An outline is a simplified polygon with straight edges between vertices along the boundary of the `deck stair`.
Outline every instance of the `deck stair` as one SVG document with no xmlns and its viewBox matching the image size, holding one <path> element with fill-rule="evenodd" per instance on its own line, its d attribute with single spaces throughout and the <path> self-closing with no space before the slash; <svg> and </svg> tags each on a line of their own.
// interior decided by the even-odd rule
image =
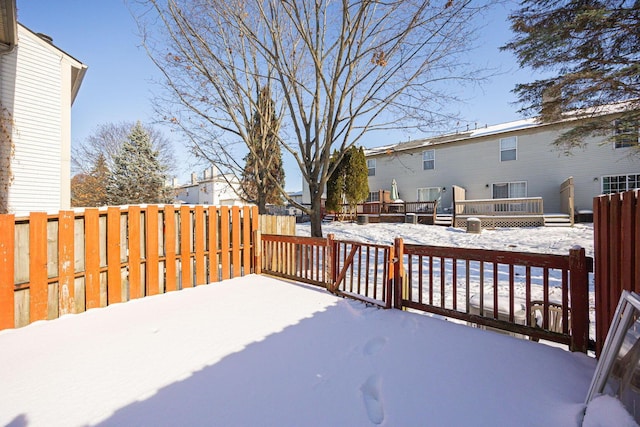
<svg viewBox="0 0 640 427">
<path fill-rule="evenodd" d="M 435 225 L 445 226 L 449 227 L 452 226 L 453 216 L 450 214 L 436 214 L 435 223 Z"/>
<path fill-rule="evenodd" d="M 556 213 L 552 214 L 544 214 L 544 225 L 547 227 L 568 227 L 572 226 L 570 215 L 561 213 Z"/>
</svg>

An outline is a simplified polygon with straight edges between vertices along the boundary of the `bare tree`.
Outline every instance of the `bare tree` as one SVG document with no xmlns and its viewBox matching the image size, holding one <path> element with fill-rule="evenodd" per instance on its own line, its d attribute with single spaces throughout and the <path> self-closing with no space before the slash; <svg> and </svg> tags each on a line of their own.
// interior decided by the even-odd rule
<svg viewBox="0 0 640 427">
<path fill-rule="evenodd" d="M 458 88 L 450 85 L 478 82 L 478 73 L 465 64 L 463 54 L 471 48 L 476 21 L 487 3 L 467 0 L 425 1 L 419 0 L 378 1 L 374 0 L 344 1 L 250 0 L 132 0 L 144 43 L 152 59 L 164 75 L 167 90 L 165 99 L 156 103 L 166 119 L 182 129 L 198 154 L 233 171 L 241 172 L 243 152 L 252 150 L 249 132 L 253 112 L 257 110 L 254 95 L 260 87 L 269 86 L 282 117 L 282 131 L 279 135 L 281 146 L 296 160 L 311 196 L 311 206 L 297 206 L 310 215 L 312 236 L 321 236 L 321 199 L 327 180 L 333 171 L 329 161 L 334 148 L 340 156 L 370 131 L 431 124 L 450 118 L 445 111 Z"/>
</svg>

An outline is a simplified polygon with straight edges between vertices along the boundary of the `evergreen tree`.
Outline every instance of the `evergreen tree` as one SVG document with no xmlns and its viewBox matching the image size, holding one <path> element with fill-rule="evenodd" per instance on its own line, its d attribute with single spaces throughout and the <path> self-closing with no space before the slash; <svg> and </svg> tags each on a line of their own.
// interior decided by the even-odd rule
<svg viewBox="0 0 640 427">
<path fill-rule="evenodd" d="M 336 150 L 332 156 L 330 167 L 339 162 L 330 178 L 327 182 L 327 199 L 325 205 L 328 211 L 340 211 L 342 204 L 347 203 L 353 213 L 358 203 L 365 201 L 369 195 L 368 176 L 368 170 L 363 148 L 352 146 L 345 153 L 340 160 L 339 154 Z"/>
<path fill-rule="evenodd" d="M 510 17 L 516 38 L 502 48 L 514 51 L 521 65 L 553 73 L 550 77 L 517 85 L 515 91 L 524 107 L 521 111 L 531 114 L 541 114 L 543 120 L 557 120 L 562 112 L 573 111 L 574 116 L 591 117 L 557 139 L 556 143 L 567 151 L 574 147 L 583 145 L 584 137 L 594 134 L 611 135 L 612 139 L 629 137 L 627 132 L 611 132 L 612 125 L 610 120 L 597 117 L 614 103 L 624 103 L 618 123 L 623 129 L 632 126 L 636 131 L 640 113 L 640 8 L 636 0 L 594 0 L 572 1 L 526 0 L 521 3 L 523 7 Z"/>
<path fill-rule="evenodd" d="M 279 205 L 283 204 L 280 191 L 284 186 L 285 175 L 282 165 L 282 158 L 278 135 L 280 123 L 275 110 L 275 104 L 271 97 L 269 87 L 262 87 L 257 96 L 256 109 L 253 115 L 252 122 L 248 130 L 250 144 L 248 153 L 245 157 L 245 165 L 242 176 L 242 189 L 246 200 L 257 205 L 261 214 L 266 213 L 266 204 L 272 204 Z"/>
<path fill-rule="evenodd" d="M 110 175 L 107 188 L 109 203 L 113 205 L 151 203 L 165 203 L 171 201 L 170 192 L 165 185 L 165 172 L 158 159 L 158 151 L 153 150 L 149 133 L 138 121 L 131 131 L 127 139 L 113 158 L 113 168 Z"/>
<path fill-rule="evenodd" d="M 104 154 L 100 154 L 96 160 L 96 163 L 88 174 L 78 174 L 73 177 L 71 181 L 71 206 L 76 207 L 94 207 L 106 205 L 108 203 L 107 190 L 109 175 L 109 171 Z"/>
<path fill-rule="evenodd" d="M 343 163 L 338 161 L 339 155 L 338 151 L 334 151 L 331 158 L 329 167 L 335 171 L 333 173 L 329 178 L 326 185 L 326 196 L 325 207 L 327 211 L 334 212 L 340 212 L 344 202 L 345 174 L 343 168 Z M 337 166 L 336 163 L 340 163 Z"/>
</svg>

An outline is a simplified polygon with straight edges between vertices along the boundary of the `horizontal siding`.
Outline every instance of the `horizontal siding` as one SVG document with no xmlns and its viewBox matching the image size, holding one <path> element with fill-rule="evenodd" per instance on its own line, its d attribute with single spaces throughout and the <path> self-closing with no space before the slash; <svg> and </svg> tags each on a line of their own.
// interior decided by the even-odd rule
<svg viewBox="0 0 640 427">
<path fill-rule="evenodd" d="M 501 135 L 488 136 L 470 141 L 455 142 L 427 148 L 435 148 L 435 170 L 422 170 L 422 151 L 381 154 L 369 158 L 376 158 L 376 176 L 369 179 L 370 190 L 390 189 L 392 178 L 397 181 L 401 198 L 407 201 L 417 201 L 417 187 L 444 187 L 448 190 L 443 195 L 440 205 L 447 207 L 451 205 L 451 185 L 457 185 L 467 189 L 467 199 L 478 199 L 491 198 L 491 184 L 498 182 L 526 181 L 530 197 L 540 196 L 544 198 L 545 212 L 560 212 L 560 184 L 570 176 L 574 176 L 576 209 L 591 209 L 593 198 L 601 193 L 601 176 L 606 175 L 640 173 L 640 163 L 628 157 L 629 149 L 614 150 L 611 144 L 600 145 L 601 140 L 589 139 L 585 149 L 576 149 L 568 157 L 551 145 L 561 129 L 548 127 L 523 130 Z M 517 160 L 500 162 L 499 140 L 507 136 L 518 136 Z"/>
<path fill-rule="evenodd" d="M 19 45 L 14 55 L 17 57 L 15 81 L 15 102 L 13 106 L 15 127 L 14 131 L 15 157 L 12 165 L 14 178 L 10 193 L 10 208 L 17 213 L 41 210 L 56 210 L 60 208 L 61 167 L 62 88 L 61 83 L 63 62 L 60 54 L 44 45 L 32 34 L 20 27 L 19 32 Z"/>
</svg>

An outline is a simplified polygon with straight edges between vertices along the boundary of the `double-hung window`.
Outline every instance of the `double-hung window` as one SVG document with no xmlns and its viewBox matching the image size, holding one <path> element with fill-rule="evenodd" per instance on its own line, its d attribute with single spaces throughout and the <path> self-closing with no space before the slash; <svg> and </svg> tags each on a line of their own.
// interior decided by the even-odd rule
<svg viewBox="0 0 640 427">
<path fill-rule="evenodd" d="M 515 160 L 517 159 L 517 136 L 512 136 L 514 137 L 502 138 L 500 140 L 500 162 Z"/>
<path fill-rule="evenodd" d="M 614 148 L 618 149 L 621 148 L 637 146 L 640 141 L 640 129 L 637 122 L 625 120 L 616 120 L 614 123 Z"/>
<path fill-rule="evenodd" d="M 367 160 L 368 176 L 375 176 L 376 168 L 376 160 L 374 159 L 369 159 Z"/>
<path fill-rule="evenodd" d="M 432 150 L 427 150 L 423 152 L 423 170 L 431 170 L 435 169 L 435 150 L 431 149 Z"/>
</svg>

